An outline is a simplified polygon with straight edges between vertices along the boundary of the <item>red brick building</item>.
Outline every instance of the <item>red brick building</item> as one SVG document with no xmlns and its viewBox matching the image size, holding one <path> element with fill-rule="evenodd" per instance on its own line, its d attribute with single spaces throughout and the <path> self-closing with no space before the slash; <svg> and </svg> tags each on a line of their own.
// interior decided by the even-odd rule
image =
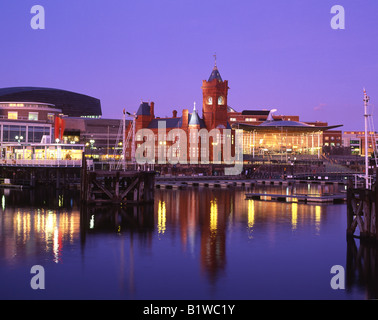
<svg viewBox="0 0 378 320">
<path fill-rule="evenodd" d="M 157 160 L 162 153 L 162 159 L 168 155 L 169 149 L 176 153 L 172 156 L 178 158 L 181 164 L 185 158 L 188 163 L 195 163 L 197 162 L 206 163 L 206 160 L 213 162 L 215 157 L 220 161 L 224 160 L 223 154 L 225 139 L 228 138 L 231 144 L 230 148 L 232 156 L 234 153 L 234 139 L 228 119 L 228 109 L 227 105 L 228 89 L 228 81 L 223 81 L 216 65 L 215 65 L 208 80 L 204 80 L 202 84 L 203 99 L 202 112 L 202 118 L 201 118 L 194 102 L 192 113 L 188 109 L 184 109 L 181 116 L 178 116 L 177 111 L 173 109 L 172 117 L 166 118 L 155 117 L 155 107 L 154 102 L 148 103 L 143 101 L 136 112 L 135 130 L 136 134 L 136 149 L 150 139 L 154 139 L 155 159 Z M 153 133 L 153 137 L 141 137 L 138 133 L 142 129 L 147 129 Z M 126 146 L 125 159 L 131 159 L 132 155 L 132 149 L 130 143 Z M 206 132 L 210 135 L 206 144 L 200 137 L 202 132 Z M 133 129 L 131 121 L 128 126 L 126 135 L 130 137 Z"/>
<path fill-rule="evenodd" d="M 237 129 L 237 124 L 244 124 L 257 126 L 269 120 L 276 121 L 299 122 L 299 115 L 273 115 L 270 110 L 245 110 L 239 113 L 228 105 L 228 80 L 223 80 L 215 62 L 214 67 L 208 80 L 203 80 L 201 89 L 203 94 L 201 118 L 195 103 L 192 112 L 185 108 L 180 116 L 174 109 L 171 117 L 164 118 L 156 117 L 154 103 L 142 102 L 136 113 L 135 129 L 136 135 L 136 149 L 146 142 L 150 141 L 150 146 L 154 145 L 154 160 L 165 159 L 170 149 L 181 164 L 185 160 L 189 163 L 202 162 L 204 158 L 210 162 L 219 161 L 225 161 L 225 140 L 230 141 L 230 154 L 226 153 L 226 158 L 235 154 L 235 130 L 230 129 Z M 316 137 L 316 148 L 321 148 L 326 141 L 333 141 L 337 144 L 342 143 L 341 131 L 324 131 Z M 251 150 L 252 138 L 246 134 L 242 142 L 244 152 Z M 125 156 L 128 161 L 132 158 L 131 138 L 126 145 Z M 305 122 L 315 128 L 328 127 L 327 122 Z M 207 131 L 210 136 L 206 144 L 198 136 L 198 132 Z M 151 137 L 140 136 L 140 129 L 146 129 L 151 133 Z M 126 130 L 126 135 L 131 137 L 133 129 L 131 122 Z M 314 141 L 312 151 L 314 154 Z M 308 144 L 309 138 L 305 142 Z"/>
</svg>

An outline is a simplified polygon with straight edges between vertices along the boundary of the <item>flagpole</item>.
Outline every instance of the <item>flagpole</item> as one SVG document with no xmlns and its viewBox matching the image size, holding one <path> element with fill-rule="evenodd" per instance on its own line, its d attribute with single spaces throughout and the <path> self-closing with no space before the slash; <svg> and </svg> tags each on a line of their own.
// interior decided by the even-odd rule
<svg viewBox="0 0 378 320">
<path fill-rule="evenodd" d="M 367 107 L 369 100 L 369 96 L 368 98 L 365 88 L 364 91 L 364 100 L 363 98 L 364 104 L 364 108 L 365 128 L 365 179 L 366 189 L 369 189 L 369 184 L 368 165 L 368 120 Z"/>
</svg>

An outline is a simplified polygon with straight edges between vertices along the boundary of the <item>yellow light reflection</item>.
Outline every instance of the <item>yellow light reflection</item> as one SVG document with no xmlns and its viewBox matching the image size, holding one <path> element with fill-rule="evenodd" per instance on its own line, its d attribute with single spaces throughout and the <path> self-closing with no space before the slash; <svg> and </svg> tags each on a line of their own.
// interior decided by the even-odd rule
<svg viewBox="0 0 378 320">
<path fill-rule="evenodd" d="M 218 209 L 217 200 L 216 198 L 213 200 L 211 200 L 210 205 L 210 230 L 212 234 L 215 234 L 217 230 L 217 223 Z"/>
<path fill-rule="evenodd" d="M 315 227 L 317 234 L 318 234 L 320 230 L 321 214 L 321 206 L 316 206 L 315 209 Z"/>
<path fill-rule="evenodd" d="M 161 201 L 160 199 L 158 206 L 158 224 L 157 226 L 159 235 L 160 234 L 164 234 L 166 230 L 166 205 L 165 201 Z"/>
<path fill-rule="evenodd" d="M 10 237 L 7 241 L 14 242 L 14 249 L 16 253 L 19 249 L 21 255 L 23 251 L 23 245 L 34 249 L 34 246 L 44 246 L 45 250 L 52 253 L 52 260 L 57 263 L 61 262 L 62 249 L 64 242 L 72 241 L 79 235 L 80 227 L 79 219 L 80 218 L 78 213 L 57 212 L 52 210 L 46 210 L 42 208 L 40 209 L 35 209 L 25 210 L 19 209 L 12 214 L 14 236 Z"/>
<path fill-rule="evenodd" d="M 60 246 L 59 241 L 59 232 L 58 227 L 56 227 L 53 234 L 53 253 L 54 259 L 52 260 L 56 263 L 60 262 L 59 261 Z"/>
<path fill-rule="evenodd" d="M 295 230 L 297 228 L 298 212 L 298 204 L 293 202 L 292 205 L 292 230 Z"/>
<path fill-rule="evenodd" d="M 255 220 L 255 215 L 254 200 L 248 200 L 248 229 L 250 233 L 249 238 L 253 238 L 251 233 L 252 233 Z"/>
</svg>

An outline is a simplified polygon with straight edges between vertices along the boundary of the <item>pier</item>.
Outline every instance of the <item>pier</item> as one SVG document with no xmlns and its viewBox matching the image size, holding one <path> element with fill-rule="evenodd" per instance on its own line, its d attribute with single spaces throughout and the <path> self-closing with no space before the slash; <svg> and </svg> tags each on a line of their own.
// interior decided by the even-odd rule
<svg viewBox="0 0 378 320">
<path fill-rule="evenodd" d="M 113 205 L 132 204 L 134 205 L 152 203 L 154 198 L 155 172 L 151 171 L 125 170 L 98 170 L 92 167 L 92 169 L 88 168 L 86 159 L 83 156 L 83 161 L 81 173 L 81 184 L 80 188 L 81 192 L 81 199 L 82 203 L 90 205 L 92 204 L 99 205 Z"/>
<path fill-rule="evenodd" d="M 240 176 L 235 176 L 233 177 L 227 176 L 162 176 L 160 177 L 156 177 L 155 187 L 161 189 L 183 189 L 189 187 L 227 188 L 232 187 L 252 187 L 257 185 L 266 186 L 289 186 L 301 184 L 332 185 L 347 185 L 347 180 L 308 180 L 300 179 L 302 180 L 294 179 L 253 179 Z"/>
<path fill-rule="evenodd" d="M 314 203 L 343 203 L 346 199 L 346 195 L 342 194 L 325 194 L 321 195 L 301 194 L 288 195 L 284 194 L 278 194 L 256 193 L 246 193 L 246 199 L 258 200 L 265 201 L 291 202 Z"/>
<path fill-rule="evenodd" d="M 371 240 L 378 241 L 378 221 L 377 217 L 378 211 L 377 201 L 378 197 L 378 189 L 376 185 L 371 189 L 361 189 L 349 187 L 347 191 L 347 237 L 357 237 L 366 240 Z M 359 229 L 359 236 L 357 233 L 357 229 Z"/>
</svg>

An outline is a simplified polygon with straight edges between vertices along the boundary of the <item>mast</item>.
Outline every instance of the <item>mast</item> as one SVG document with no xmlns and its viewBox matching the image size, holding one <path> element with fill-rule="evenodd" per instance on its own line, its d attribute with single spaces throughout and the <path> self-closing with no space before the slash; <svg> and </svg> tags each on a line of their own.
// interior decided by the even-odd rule
<svg viewBox="0 0 378 320">
<path fill-rule="evenodd" d="M 126 114 L 134 119 L 132 121 L 131 133 L 132 137 L 131 138 L 131 161 L 134 166 L 134 169 L 136 169 L 136 157 L 135 159 L 136 153 L 136 147 L 135 143 L 136 131 L 136 122 L 137 116 L 135 112 L 132 114 L 126 111 L 126 113 L 124 110 L 124 135 L 126 135 L 125 118 L 125 114 Z M 128 141 L 126 141 L 126 136 L 124 136 L 124 147 L 125 145 L 124 151 L 124 153 L 126 149 L 126 145 Z M 129 133 L 130 135 L 130 130 Z"/>
<path fill-rule="evenodd" d="M 369 189 L 369 184 L 368 165 L 368 121 L 367 106 L 370 99 L 367 95 L 365 88 L 364 90 L 364 100 L 363 98 L 364 104 L 364 109 L 365 129 L 365 175 L 366 189 Z"/>
<path fill-rule="evenodd" d="M 123 133 L 122 148 L 122 168 L 124 172 L 125 170 L 125 165 L 126 157 L 125 159 L 126 151 L 126 117 L 126 113 L 124 108 L 123 111 Z"/>
<path fill-rule="evenodd" d="M 135 156 L 136 148 L 135 143 L 136 125 L 136 115 L 134 111 L 133 117 L 133 121 L 132 126 L 133 124 L 132 141 L 132 145 L 131 156 L 132 162 L 134 166 L 134 169 L 136 169 L 136 161 Z"/>
</svg>

